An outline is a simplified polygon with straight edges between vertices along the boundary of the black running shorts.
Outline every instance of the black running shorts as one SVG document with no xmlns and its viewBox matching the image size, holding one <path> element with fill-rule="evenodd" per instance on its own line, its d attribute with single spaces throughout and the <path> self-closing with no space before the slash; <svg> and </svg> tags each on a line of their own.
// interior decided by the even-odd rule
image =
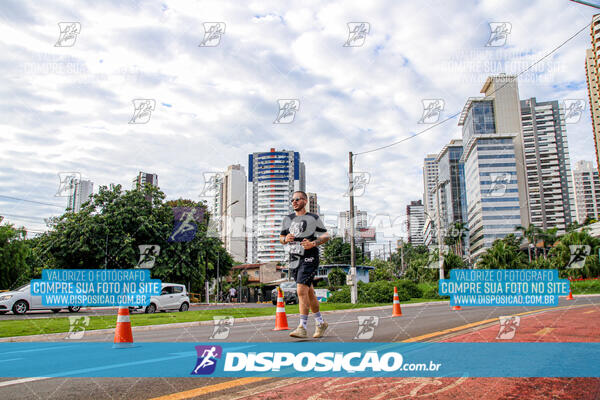
<svg viewBox="0 0 600 400">
<path fill-rule="evenodd" d="M 315 276 L 316 276 L 319 264 L 319 257 L 307 257 L 299 260 L 299 265 L 296 269 L 291 269 L 291 275 L 294 280 L 299 284 L 303 284 L 308 286 L 312 286 Z"/>
</svg>

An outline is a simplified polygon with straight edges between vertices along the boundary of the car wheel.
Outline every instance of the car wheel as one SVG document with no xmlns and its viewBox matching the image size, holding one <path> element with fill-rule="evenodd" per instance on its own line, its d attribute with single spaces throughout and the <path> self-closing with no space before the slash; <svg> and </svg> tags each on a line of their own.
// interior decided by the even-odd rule
<svg viewBox="0 0 600 400">
<path fill-rule="evenodd" d="M 26 313 L 29 307 L 28 303 L 27 302 L 23 300 L 19 300 L 13 305 L 12 309 L 13 313 L 18 315 L 22 315 Z"/>
<path fill-rule="evenodd" d="M 273 305 L 277 305 L 277 301 L 273 300 L 272 301 Z"/>
<path fill-rule="evenodd" d="M 179 309 L 180 312 L 184 312 L 189 310 L 189 304 L 185 302 L 182 304 L 181 305 Z"/>
<path fill-rule="evenodd" d="M 6 314 L 8 311 L 0 311 L 0 315 Z"/>
<path fill-rule="evenodd" d="M 153 303 L 152 303 L 146 307 L 145 312 L 146 313 L 155 313 L 156 311 L 156 305 Z"/>
<path fill-rule="evenodd" d="M 68 308 L 69 312 L 75 313 L 80 311 L 81 307 L 79 306 L 69 306 Z"/>
<path fill-rule="evenodd" d="M 54 313 L 56 313 L 60 312 L 60 309 L 52 309 L 51 311 Z"/>
</svg>

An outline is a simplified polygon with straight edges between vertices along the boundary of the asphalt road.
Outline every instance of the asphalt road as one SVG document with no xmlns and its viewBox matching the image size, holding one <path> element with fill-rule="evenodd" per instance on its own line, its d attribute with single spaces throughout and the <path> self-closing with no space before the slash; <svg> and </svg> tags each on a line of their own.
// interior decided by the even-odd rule
<svg viewBox="0 0 600 400">
<path fill-rule="evenodd" d="M 283 379 L 270 379 L 262 381 L 251 381 L 240 384 L 235 379 L 219 378 L 30 378 L 20 382 L 15 378 L 0 378 L 0 398 L 7 399 L 57 398 L 64 399 L 78 399 L 83 398 L 106 399 L 123 398 L 132 399 L 147 399 L 199 388 L 209 388 L 217 384 L 222 384 L 216 392 L 198 397 L 192 394 L 178 398 L 237 398 L 246 390 L 246 394 L 263 385 L 277 385 Z M 366 309 L 329 313 L 324 315 L 330 326 L 326 338 L 303 340 L 309 342 L 318 340 L 334 342 L 360 340 L 355 338 L 359 329 L 358 316 L 374 316 L 380 318 L 371 338 L 364 340 L 381 342 L 411 340 L 437 340 L 445 336 L 433 333 L 456 328 L 456 332 L 466 332 L 470 329 L 467 325 L 502 316 L 539 310 L 545 307 L 464 307 L 459 311 L 451 311 L 448 304 L 433 303 L 402 306 L 403 316 L 391 318 L 391 307 L 377 310 Z M 248 322 L 236 322 L 230 330 L 227 339 L 213 342 L 286 342 L 300 340 L 290 338 L 287 331 L 273 331 L 274 320 Z M 134 331 L 134 341 L 139 342 L 208 342 L 213 330 L 213 326 L 197 326 L 184 328 L 171 328 L 143 331 Z M 579 297 L 572 301 L 560 300 L 559 307 L 589 305 L 600 305 L 600 296 Z M 111 342 L 114 336 L 110 334 L 86 334 L 82 340 L 88 342 Z M 298 316 L 288 316 L 288 325 L 293 329 L 298 322 Z M 314 319 L 309 317 L 309 334 L 314 329 Z M 489 324 L 498 324 L 497 320 Z"/>
</svg>

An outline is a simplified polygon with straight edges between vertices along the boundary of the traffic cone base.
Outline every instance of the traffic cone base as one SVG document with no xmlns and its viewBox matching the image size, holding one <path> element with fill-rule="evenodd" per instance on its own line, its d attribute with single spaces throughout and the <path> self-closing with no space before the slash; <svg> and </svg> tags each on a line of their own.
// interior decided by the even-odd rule
<svg viewBox="0 0 600 400">
<path fill-rule="evenodd" d="M 399 300 L 398 292 L 397 291 L 397 287 L 394 287 L 393 304 L 393 315 L 391 316 L 395 317 L 402 316 L 401 308 Z"/>
<path fill-rule="evenodd" d="M 570 289 L 568 296 L 567 295 L 566 300 L 574 300 L 574 297 L 572 296 L 572 292 Z"/>
<path fill-rule="evenodd" d="M 133 338 L 130 319 L 129 312 L 129 308 L 124 306 L 119 306 L 113 348 L 128 348 L 135 347 L 133 342 Z"/>
<path fill-rule="evenodd" d="M 285 330 L 291 329 L 288 327 L 287 318 L 285 311 L 284 296 L 279 286 L 278 289 L 277 305 L 276 314 L 276 322 L 275 326 L 274 331 Z"/>
</svg>

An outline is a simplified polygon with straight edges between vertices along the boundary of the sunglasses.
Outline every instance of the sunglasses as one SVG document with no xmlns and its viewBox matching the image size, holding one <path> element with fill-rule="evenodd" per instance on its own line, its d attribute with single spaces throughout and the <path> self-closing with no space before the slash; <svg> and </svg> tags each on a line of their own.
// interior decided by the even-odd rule
<svg viewBox="0 0 600 400">
<path fill-rule="evenodd" d="M 302 198 L 293 198 L 292 197 L 291 202 L 296 202 L 301 200 L 305 200 Z"/>
</svg>

